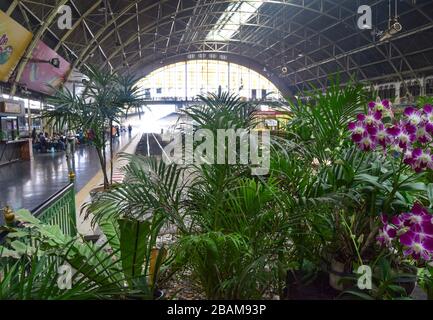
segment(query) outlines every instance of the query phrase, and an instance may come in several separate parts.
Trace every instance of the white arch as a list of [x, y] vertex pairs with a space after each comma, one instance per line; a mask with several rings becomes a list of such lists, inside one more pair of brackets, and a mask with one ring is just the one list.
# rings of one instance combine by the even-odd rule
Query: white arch
[[269, 80], [252, 69], [228, 61], [207, 59], [193, 59], [179, 62], [167, 65], [155, 70], [137, 82], [138, 85], [147, 98], [159, 100], [167, 98], [185, 100], [193, 100], [198, 94], [218, 93], [218, 91], [234, 93], [246, 99], [280, 99], [282, 96], [276, 86]]

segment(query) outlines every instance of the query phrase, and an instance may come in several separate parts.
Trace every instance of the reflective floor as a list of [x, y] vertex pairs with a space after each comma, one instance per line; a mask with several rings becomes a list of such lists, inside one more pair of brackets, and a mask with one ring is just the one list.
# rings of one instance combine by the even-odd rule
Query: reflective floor
[[[37, 207], [47, 199], [68, 184], [68, 172], [66, 160], [64, 152], [43, 154], [35, 153], [33, 161], [24, 161], [0, 166], [0, 208], [3, 208], [6, 204], [14, 208], [15, 210], [23, 208], [31, 210]], [[75, 154], [76, 184], [76, 192], [82, 189], [90, 179], [96, 175], [100, 168], [99, 162], [95, 148], [88, 146], [83, 146], [78, 148]], [[120, 138], [115, 139], [114, 144], [115, 150], [122, 148], [130, 139], [127, 133], [123, 133]]]

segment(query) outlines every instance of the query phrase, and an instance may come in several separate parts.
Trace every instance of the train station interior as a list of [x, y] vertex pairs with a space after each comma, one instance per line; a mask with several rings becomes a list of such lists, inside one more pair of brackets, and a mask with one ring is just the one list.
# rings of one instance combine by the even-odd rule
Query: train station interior
[[433, 300], [433, 0], [0, 0], [0, 300], [262, 300]]

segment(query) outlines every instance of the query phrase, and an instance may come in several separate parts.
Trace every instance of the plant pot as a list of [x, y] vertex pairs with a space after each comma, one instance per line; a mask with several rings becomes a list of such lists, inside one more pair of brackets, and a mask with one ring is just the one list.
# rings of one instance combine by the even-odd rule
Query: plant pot
[[283, 290], [283, 294], [280, 299], [297, 300], [331, 300], [338, 296], [339, 292], [329, 286], [329, 273], [321, 271], [315, 272], [307, 272], [300, 270], [288, 270], [286, 277], [286, 286]]
[[[397, 282], [396, 284], [403, 288], [406, 292], [406, 295], [409, 296], [414, 292], [416, 285], [416, 277], [414, 281], [407, 282], [409, 281], [401, 282]], [[409, 274], [413, 274], [415, 277], [417, 274], [417, 268], [406, 265], [404, 266], [397, 267], [397, 271], [400, 272], [408, 273]]]
[[433, 288], [429, 287], [429, 289], [428, 287], [426, 291], [425, 289], [425, 291], [427, 295], [427, 300], [433, 300]]
[[154, 294], [154, 300], [161, 300], [163, 299], [165, 295], [164, 291], [163, 291], [159, 289], [155, 289]]
[[352, 274], [346, 272], [346, 266], [344, 263], [340, 262], [335, 259], [333, 259], [332, 258], [330, 267], [328, 271], [329, 273], [329, 285], [334, 289], [338, 291], [342, 291], [346, 290], [349, 286], [344, 284], [343, 279], [352, 276]]
[[95, 200], [98, 196], [100, 194], [104, 191], [104, 187], [103, 186], [100, 186], [96, 187], [90, 190], [89, 194], [93, 202], [94, 199]]

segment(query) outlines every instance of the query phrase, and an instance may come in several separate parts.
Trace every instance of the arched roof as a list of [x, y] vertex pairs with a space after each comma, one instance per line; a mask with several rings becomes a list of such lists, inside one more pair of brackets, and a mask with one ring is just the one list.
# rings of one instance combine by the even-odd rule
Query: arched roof
[[[339, 71], [344, 82], [352, 75], [360, 80], [383, 82], [433, 75], [433, 0], [398, 0], [398, 14], [403, 30], [388, 41], [380, 42], [376, 33], [387, 29], [389, 0], [251, 0], [250, 3], [262, 3], [248, 21], [241, 24], [236, 32], [230, 39], [222, 40], [209, 39], [208, 35], [221, 21], [221, 17], [234, 1], [224, 0], [39, 0], [2, 0], [0, 7], [35, 34], [35, 41], [41, 39], [79, 68], [91, 63], [112, 68], [121, 73], [132, 72], [140, 75], [146, 67], [167, 59], [180, 59], [190, 52], [225, 53], [231, 58], [244, 59], [259, 69], [264, 68], [281, 85], [293, 92], [307, 88], [311, 84], [325, 86], [328, 75]], [[58, 30], [56, 22], [57, 9], [64, 4], [71, 5], [74, 18], [72, 30]], [[359, 4], [371, 5], [374, 30], [361, 30], [357, 26]], [[18, 70], [27, 62], [23, 59]]]

